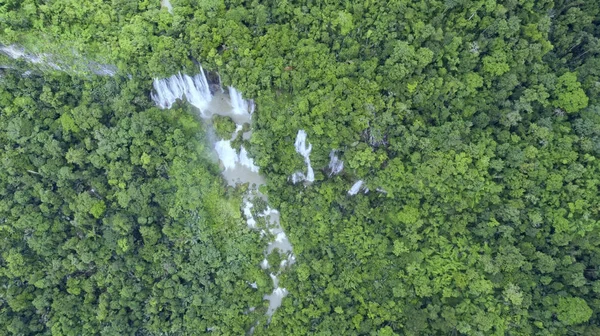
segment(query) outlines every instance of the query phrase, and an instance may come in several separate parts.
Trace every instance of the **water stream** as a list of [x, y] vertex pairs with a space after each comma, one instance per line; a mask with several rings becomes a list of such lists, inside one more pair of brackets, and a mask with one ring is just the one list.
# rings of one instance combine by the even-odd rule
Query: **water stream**
[[[208, 127], [212, 127], [211, 119], [215, 115], [230, 117], [236, 125], [236, 129], [229, 139], [219, 139], [213, 141], [213, 148], [220, 161], [222, 168], [222, 175], [229, 185], [233, 186], [248, 183], [249, 187], [248, 192], [244, 198], [244, 205], [242, 211], [249, 227], [260, 231], [262, 235], [270, 234], [274, 238], [265, 248], [265, 258], [259, 267], [265, 269], [269, 268], [266, 257], [276, 249], [285, 258], [281, 263], [278, 273], [270, 273], [273, 283], [273, 290], [271, 294], [265, 295], [264, 299], [270, 301], [267, 313], [269, 318], [281, 304], [282, 300], [287, 294], [287, 290], [279, 286], [278, 275], [282, 267], [293, 264], [295, 260], [292, 246], [279, 222], [279, 211], [268, 206], [268, 197], [259, 191], [259, 187], [265, 184], [265, 180], [245, 148], [241, 146], [239, 151], [232, 147], [232, 141], [238, 137], [243, 128], [243, 124], [251, 124], [251, 117], [255, 107], [253, 101], [243, 99], [242, 94], [232, 87], [228, 88], [227, 93], [222, 89], [211, 94], [204, 71], [200, 68], [200, 73], [192, 77], [187, 75], [178, 74], [164, 79], [155, 79], [153, 84], [155, 91], [150, 95], [158, 107], [165, 108], [170, 108], [177, 99], [185, 99], [200, 111], [200, 116], [207, 121]], [[304, 143], [306, 137], [304, 133], [304, 140], [297, 141], [296, 148], [300, 148], [308, 166], [308, 179], [314, 179], [308, 156], [311, 148]], [[253, 209], [260, 203], [267, 206], [262, 212], [253, 214]], [[249, 139], [251, 131], [242, 134], [243, 139]], [[256, 288], [256, 283], [248, 283], [251, 287]], [[264, 223], [263, 227], [259, 227], [258, 222]]]
[[165, 8], [167, 8], [168, 12], [172, 14], [173, 12], [173, 7], [169, 0], [161, 0], [161, 6]]
[[348, 194], [352, 196], [352, 195], [356, 195], [360, 190], [363, 184], [363, 182], [364, 181], [360, 180], [356, 182], [355, 182], [351, 188], [348, 192]]
[[83, 58], [72, 60], [64, 60], [49, 54], [34, 54], [26, 52], [24, 49], [16, 45], [0, 45], [0, 53], [4, 54], [9, 57], [15, 59], [23, 58], [30, 63], [35, 64], [39, 66], [49, 68], [53, 70], [68, 72], [73, 72], [73, 68], [77, 68], [100, 76], [114, 76], [118, 70], [116, 66], [107, 64], [103, 64]]
[[329, 155], [330, 159], [330, 163], [329, 163], [328, 167], [330, 170], [330, 176], [339, 174], [343, 169], [344, 167], [344, 162], [337, 157], [337, 153], [336, 150], [332, 150]]
[[48, 55], [38, 55], [30, 54], [26, 53], [23, 49], [15, 45], [9, 45], [7, 46], [0, 46], [0, 52], [6, 55], [11, 58], [15, 59], [24, 58], [29, 62], [35, 64], [43, 64], [48, 66], [55, 70], [62, 70], [60, 66], [48, 60]]
[[302, 172], [295, 172], [292, 176], [292, 181], [295, 185], [298, 182], [305, 181], [310, 183], [314, 182], [314, 173], [313, 169], [311, 165], [310, 156], [312, 149], [312, 145], [307, 142], [307, 133], [303, 130], [299, 130], [295, 142], [295, 146], [296, 152], [300, 154], [304, 159], [307, 166], [307, 173], [305, 174]]
[[[265, 184], [265, 180], [244, 146], [237, 149], [231, 143], [241, 135], [243, 140], [249, 140], [252, 134], [251, 123], [255, 105], [253, 101], [244, 99], [241, 93], [232, 87], [228, 87], [227, 93], [223, 88], [219, 77], [218, 89], [212, 94], [204, 71], [201, 67], [198, 75], [192, 76], [179, 73], [168, 78], [155, 79], [153, 83], [154, 90], [151, 94], [152, 99], [159, 108], [168, 109], [178, 100], [185, 100], [200, 111], [199, 115], [206, 121], [210, 134], [214, 133], [211, 118], [215, 115], [229, 117], [236, 124], [236, 128], [229, 139], [213, 139], [212, 145], [222, 167], [222, 176], [231, 187], [248, 183], [248, 191], [243, 200], [244, 204], [242, 211], [249, 227], [260, 231], [261, 236], [269, 234], [273, 239], [265, 248], [265, 258], [259, 266], [265, 270], [270, 268], [266, 257], [276, 250], [285, 258], [280, 265], [272, 265], [277, 273], [269, 273], [273, 283], [273, 291], [263, 297], [270, 302], [266, 314], [270, 317], [281, 304], [288, 291], [280, 286], [278, 276], [283, 269], [295, 262], [292, 245], [280, 224], [280, 213], [268, 205], [268, 197], [260, 192], [259, 188]], [[297, 153], [303, 157], [306, 165], [306, 173], [299, 171], [292, 175], [291, 179], [294, 184], [303, 181], [309, 183], [314, 182], [314, 174], [310, 158], [312, 147], [304, 130], [299, 130], [294, 145]], [[50, 55], [42, 54], [38, 55], [26, 53], [23, 49], [13, 45], [7, 46], [0, 45], [0, 52], [14, 59], [23, 58], [32, 63], [45, 65], [55, 70], [65, 71], [61, 64], [53, 63]], [[116, 67], [87, 61], [86, 65], [89, 71], [98, 75], [113, 76], [116, 72]], [[344, 169], [344, 163], [337, 156], [336, 150], [331, 150], [329, 164], [330, 176], [338, 174]], [[363, 188], [363, 180], [355, 182], [347, 194], [355, 196], [362, 188], [368, 193], [368, 188]], [[163, 0], [161, 4], [171, 12], [172, 8], [168, 0]], [[262, 204], [263, 212], [252, 211], [258, 203]], [[250, 131], [244, 131], [244, 124], [250, 124]], [[257, 288], [256, 283], [247, 283], [253, 288]], [[376, 190], [385, 193], [383, 189]]]

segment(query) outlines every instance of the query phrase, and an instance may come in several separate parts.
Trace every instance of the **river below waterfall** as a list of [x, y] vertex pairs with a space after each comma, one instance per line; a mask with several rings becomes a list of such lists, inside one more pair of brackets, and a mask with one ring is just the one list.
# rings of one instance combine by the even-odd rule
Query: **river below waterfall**
[[[152, 98], [160, 108], [168, 108], [178, 99], [184, 99], [197, 108], [208, 127], [209, 134], [215, 134], [212, 124], [212, 117], [216, 115], [230, 117], [236, 125], [236, 129], [229, 139], [218, 139], [214, 136], [209, 136], [213, 149], [222, 166], [222, 176], [231, 187], [248, 183], [248, 191], [244, 198], [244, 206], [241, 210], [245, 217], [249, 227], [260, 231], [262, 235], [268, 235], [274, 238], [265, 248], [265, 258], [260, 266], [263, 270], [269, 268], [266, 257], [276, 250], [285, 258], [280, 265], [271, 265], [275, 269], [279, 269], [278, 273], [269, 273], [273, 283], [273, 290], [271, 294], [265, 295], [264, 299], [270, 301], [267, 313], [269, 318], [281, 304], [283, 299], [287, 294], [287, 290], [279, 286], [278, 276], [284, 266], [288, 266], [294, 263], [293, 248], [280, 224], [278, 211], [268, 206], [268, 197], [259, 191], [259, 187], [265, 184], [265, 180], [243, 146], [238, 150], [232, 147], [232, 141], [239, 136], [239, 132], [243, 132], [244, 124], [250, 124], [250, 130], [242, 134], [243, 139], [249, 139], [252, 131], [251, 124], [254, 107], [253, 101], [243, 99], [241, 94], [235, 88], [229, 87], [228, 91], [220, 90], [211, 94], [204, 71], [200, 68], [200, 73], [192, 77], [180, 74], [164, 79], [155, 79]], [[258, 213], [252, 209], [260, 203], [264, 209]], [[249, 286], [256, 287], [255, 283]]]

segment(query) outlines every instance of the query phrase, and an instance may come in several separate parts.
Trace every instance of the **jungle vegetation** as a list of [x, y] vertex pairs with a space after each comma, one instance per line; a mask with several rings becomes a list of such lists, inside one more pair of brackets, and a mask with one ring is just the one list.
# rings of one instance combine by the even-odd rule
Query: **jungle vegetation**
[[[0, 44], [22, 46], [30, 53], [50, 55], [63, 71], [4, 57], [0, 87], [0, 326], [0, 334], [106, 335], [211, 334], [241, 335], [261, 320], [255, 335], [600, 335], [600, 2], [568, 0], [412, 0], [314, 1], [172, 0], [172, 14], [156, 0], [5, 0], [0, 6]], [[267, 324], [262, 296], [269, 291], [268, 275], [257, 267], [263, 257], [258, 233], [246, 228], [240, 211], [241, 191], [225, 187], [209, 151], [200, 121], [185, 103], [166, 111], [158, 110], [149, 99], [152, 77], [197, 71], [197, 62], [257, 102], [249, 151], [267, 179], [266, 191], [294, 247], [296, 262], [280, 280], [290, 293]], [[298, 129], [307, 131], [315, 177], [314, 184], [291, 184], [289, 177], [305, 165], [293, 146]], [[87, 70], [90, 64], [114, 64], [119, 70], [114, 77], [95, 76]], [[333, 149], [346, 164], [341, 174], [332, 175], [327, 167]], [[358, 179], [370, 190], [351, 197], [346, 193]], [[217, 120], [224, 132], [231, 127], [226, 120]], [[258, 280], [258, 291], [244, 284]]]

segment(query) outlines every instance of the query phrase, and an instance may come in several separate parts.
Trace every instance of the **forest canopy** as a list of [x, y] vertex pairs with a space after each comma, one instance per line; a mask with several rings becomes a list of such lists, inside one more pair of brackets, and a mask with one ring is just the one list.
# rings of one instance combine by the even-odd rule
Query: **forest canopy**
[[[28, 54], [46, 56], [38, 63], [0, 57], [0, 145], [0, 240], [0, 334], [213, 334], [236, 335], [250, 330], [259, 335], [600, 335], [600, 17], [600, 2], [560, 0], [394, 1], [221, 1], [171, 0], [172, 11], [158, 1], [103, 0], [9, 0], [0, 4], [0, 44], [20, 46]], [[257, 102], [248, 150], [268, 182], [265, 191], [293, 245], [296, 262], [280, 279], [289, 293], [270, 321], [264, 317], [268, 274], [257, 267], [263, 257], [259, 234], [244, 227], [239, 190], [224, 187], [196, 112], [182, 102], [169, 110], [158, 110], [150, 101], [151, 78], [198, 72], [197, 63]], [[289, 176], [305, 168], [305, 159], [293, 150], [297, 130], [306, 130], [315, 182], [293, 184]], [[342, 172], [334, 174], [329, 165], [333, 152], [344, 164]], [[227, 134], [234, 127], [229, 120], [216, 118], [219, 133]], [[95, 75], [104, 64], [116, 70], [113, 77]], [[347, 193], [357, 181], [364, 181], [356, 195]], [[258, 290], [243, 284], [259, 281]]]

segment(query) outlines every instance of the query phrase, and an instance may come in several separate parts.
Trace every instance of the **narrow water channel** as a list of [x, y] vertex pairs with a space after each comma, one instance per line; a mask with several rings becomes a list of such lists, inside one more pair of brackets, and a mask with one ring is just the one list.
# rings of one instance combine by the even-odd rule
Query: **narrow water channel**
[[[238, 137], [241, 131], [243, 139], [249, 139], [252, 133], [252, 114], [254, 110], [254, 101], [243, 99], [241, 93], [231, 87], [211, 93], [204, 71], [200, 68], [200, 73], [193, 77], [179, 74], [165, 79], [155, 79], [154, 84], [154, 91], [151, 97], [160, 108], [170, 108], [177, 99], [185, 99], [199, 110], [199, 115], [204, 119], [210, 133], [214, 133], [212, 118], [216, 115], [228, 117], [236, 124], [236, 129], [228, 139], [214, 139], [211, 144], [220, 161], [223, 177], [229, 185], [234, 186], [248, 183], [248, 193], [244, 197], [244, 206], [242, 210], [249, 227], [261, 231], [262, 236], [269, 234], [273, 239], [265, 248], [265, 258], [259, 267], [266, 269], [281, 269], [294, 263], [295, 259], [293, 252], [293, 248], [280, 224], [279, 212], [269, 206], [268, 197], [260, 192], [259, 187], [265, 184], [265, 180], [244, 146], [238, 149], [233, 148], [232, 141]], [[267, 313], [269, 318], [281, 304], [283, 299], [287, 294], [287, 290], [279, 286], [279, 272], [270, 274], [273, 284], [273, 290], [271, 294], [265, 295], [264, 299], [270, 301]], [[267, 256], [276, 250], [285, 258], [280, 265], [268, 265]], [[257, 213], [252, 209], [260, 204], [265, 209]], [[244, 132], [244, 124], [250, 125], [250, 129]], [[257, 221], [262, 221], [265, 225], [257, 226]], [[254, 287], [256, 284], [248, 284]]]

